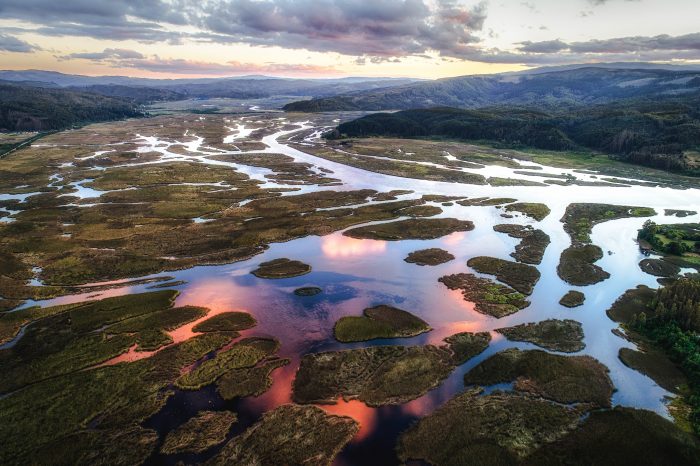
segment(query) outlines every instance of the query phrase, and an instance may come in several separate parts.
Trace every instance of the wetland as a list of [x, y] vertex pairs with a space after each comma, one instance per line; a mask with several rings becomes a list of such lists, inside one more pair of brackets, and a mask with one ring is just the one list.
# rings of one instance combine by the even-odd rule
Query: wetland
[[[603, 458], [671, 460], [676, 464], [700, 464], [700, 445], [681, 412], [696, 379], [676, 357], [667, 355], [652, 329], [641, 324], [669, 294], [656, 289], [696, 279], [700, 187], [686, 177], [676, 190], [670, 173], [656, 183], [620, 169], [613, 180], [563, 153], [534, 154], [450, 141], [373, 138], [327, 141], [320, 136], [350, 115], [246, 112], [234, 114], [175, 114], [91, 125], [49, 134], [0, 158], [0, 455], [2, 464], [93, 464], [107, 458], [114, 464], [266, 464], [391, 465], [413, 460], [441, 464], [596, 464]], [[698, 331], [695, 320], [685, 319], [683, 331]]]

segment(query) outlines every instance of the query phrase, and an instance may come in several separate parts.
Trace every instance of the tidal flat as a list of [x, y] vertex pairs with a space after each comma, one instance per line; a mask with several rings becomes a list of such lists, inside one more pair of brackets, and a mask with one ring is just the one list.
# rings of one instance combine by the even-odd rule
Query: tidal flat
[[[700, 187], [683, 178], [684, 190], [670, 188], [672, 173], [653, 183], [617, 162], [586, 163], [575, 154], [530, 153], [448, 141], [411, 141], [378, 138], [328, 142], [319, 136], [345, 114], [246, 113], [231, 115], [178, 114], [92, 125], [48, 135], [0, 159], [0, 425], [2, 464], [48, 463], [93, 464], [104, 459], [123, 464], [224, 464], [233, 462], [394, 465], [413, 459], [448, 465], [449, 460], [499, 458], [506, 464], [554, 464], [596, 456], [589, 445], [605, 439], [605, 454], [635, 455], [641, 445], [655, 459], [671, 444], [680, 464], [698, 458], [698, 442], [674, 424], [667, 398], [677, 396], [683, 378], [642, 343], [625, 339], [617, 324], [643, 310], [658, 284], [657, 274], [688, 274], [694, 256], [661, 271], [656, 253], [640, 250], [636, 234], [648, 218], [660, 225], [693, 225], [699, 222]], [[336, 338], [340, 322], [352, 322], [349, 338]], [[615, 169], [615, 183], [600, 180], [602, 166]], [[566, 180], [563, 185], [532, 181], [537, 180]], [[384, 307], [402, 312], [363, 312]], [[481, 414], [464, 421], [464, 412]]]

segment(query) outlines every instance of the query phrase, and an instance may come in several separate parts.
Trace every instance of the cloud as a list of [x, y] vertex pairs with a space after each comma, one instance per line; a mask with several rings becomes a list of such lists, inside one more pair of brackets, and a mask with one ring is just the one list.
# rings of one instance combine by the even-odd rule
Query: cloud
[[32, 52], [38, 50], [38, 47], [10, 35], [0, 33], [0, 52], [6, 52], [27, 53]]
[[203, 1], [179, 0], [112, 0], [105, 2], [89, 0], [4, 0], [0, 4], [0, 18], [20, 20], [35, 25], [35, 32], [49, 36], [85, 36], [99, 39], [132, 40], [143, 42], [178, 42], [186, 39], [224, 43], [240, 43], [324, 52], [334, 52], [350, 56], [401, 57], [435, 51], [445, 56], [459, 57], [465, 47], [480, 41], [475, 34], [481, 31], [486, 17], [486, 2], [467, 7], [457, 0], [214, 0]]
[[96, 61], [126, 59], [141, 59], [146, 57], [140, 53], [133, 50], [124, 49], [106, 48], [102, 52], [80, 53], [74, 53], [60, 57], [61, 60], [79, 59], [83, 59]]
[[339, 72], [331, 67], [325, 66], [302, 64], [268, 63], [248, 63], [236, 61], [229, 61], [225, 63], [221, 63], [169, 58], [162, 58], [156, 55], [147, 57], [133, 50], [119, 49], [106, 49], [102, 52], [84, 53], [76, 53], [61, 57], [61, 59], [82, 59], [117, 68], [129, 68], [161, 73], [188, 75], [218, 75], [222, 76], [239, 74], [264, 73], [296, 75], [315, 74], [335, 74]]
[[322, 52], [334, 52], [355, 56], [398, 57], [425, 53], [431, 50], [450, 56], [457, 56], [462, 45], [479, 42], [473, 33], [481, 30], [486, 16], [486, 5], [482, 3], [468, 9], [453, 0], [438, 0], [431, 8], [421, 0], [381, 0], [368, 2], [364, 0], [263, 0], [257, 1], [243, 0], [215, 1], [208, 4], [199, 24], [201, 28], [211, 32], [206, 38], [213, 41], [232, 42], [242, 42], [255, 45], [303, 49]]

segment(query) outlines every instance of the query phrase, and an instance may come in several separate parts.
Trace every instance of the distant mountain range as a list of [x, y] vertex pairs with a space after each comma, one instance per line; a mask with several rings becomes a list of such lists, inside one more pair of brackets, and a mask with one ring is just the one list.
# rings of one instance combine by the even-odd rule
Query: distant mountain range
[[[326, 79], [292, 79], [261, 76], [248, 76], [227, 78], [179, 79], [154, 79], [117, 76], [92, 76], [72, 75], [42, 70], [10, 71], [0, 71], [0, 81], [8, 81], [27, 86], [47, 88], [67, 88], [111, 96], [130, 98], [139, 103], [161, 100], [178, 100], [190, 98], [261, 98], [281, 95], [323, 97], [413, 83], [419, 80], [402, 78], [370, 78], [358, 77]], [[162, 92], [152, 92], [153, 88]]]
[[630, 64], [602, 65], [529, 70], [525, 72], [455, 77], [426, 82], [411, 83], [379, 89], [356, 91], [330, 97], [325, 97], [290, 103], [283, 108], [288, 111], [314, 112], [323, 111], [358, 110], [370, 111], [397, 110], [445, 106], [468, 109], [500, 105], [512, 105], [533, 107], [546, 109], [601, 104], [625, 98], [682, 95], [700, 90], [700, 69], [675, 67], [669, 69], [648, 64], [637, 64], [633, 69]]
[[0, 71], [0, 131], [63, 129], [77, 124], [141, 115], [140, 105], [162, 101], [215, 98], [256, 99], [278, 96], [303, 97], [321, 97], [418, 82], [413, 79], [391, 78], [292, 79], [251, 76], [231, 78], [191, 79], [151, 79], [116, 76], [103, 76], [95, 77], [63, 74], [49, 71], [29, 70], [25, 71]]

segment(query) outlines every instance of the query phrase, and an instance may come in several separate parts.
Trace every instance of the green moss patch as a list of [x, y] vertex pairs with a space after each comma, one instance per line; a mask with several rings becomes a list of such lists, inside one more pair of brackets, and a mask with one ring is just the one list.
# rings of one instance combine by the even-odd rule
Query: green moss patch
[[229, 411], [202, 411], [174, 430], [168, 433], [161, 447], [161, 453], [166, 454], [195, 453], [200, 453], [215, 445], [224, 442], [231, 427], [237, 420], [236, 414]]
[[414, 263], [423, 266], [427, 265], [432, 266], [448, 262], [455, 259], [455, 256], [445, 250], [438, 248], [430, 248], [411, 252], [404, 260], [409, 263]]
[[399, 439], [397, 450], [401, 461], [422, 460], [430, 464], [441, 466], [469, 464], [514, 465], [539, 447], [562, 437], [576, 426], [580, 415], [579, 411], [549, 401], [527, 397], [520, 394], [498, 392], [488, 395], [481, 395], [478, 389], [468, 391], [454, 398], [407, 430]]
[[548, 216], [551, 211], [547, 205], [540, 203], [531, 203], [521, 202], [508, 205], [505, 208], [506, 211], [511, 212], [519, 212], [525, 215], [538, 221], [541, 221]]
[[522, 351], [515, 349], [509, 349], [496, 354], [475, 367], [464, 376], [465, 384], [486, 386], [499, 383], [514, 382], [515, 390], [565, 404], [583, 403], [601, 407], [610, 407], [613, 386], [606, 367], [590, 356], [565, 356], [551, 354], [540, 350]]
[[577, 307], [583, 305], [585, 300], [585, 296], [582, 292], [574, 290], [570, 290], [559, 300], [559, 304], [566, 307], [571, 308]]
[[496, 329], [496, 331], [502, 334], [512, 341], [525, 341], [550, 350], [570, 353], [580, 351], [586, 347], [583, 341], [584, 336], [582, 327], [580, 323], [569, 319], [563, 320], [550, 319], [535, 323], [522, 324], [512, 327]]
[[254, 327], [257, 323], [254, 317], [248, 313], [244, 312], [223, 312], [225, 313], [218, 314], [194, 326], [192, 331], [199, 332], [215, 332], [220, 331], [231, 332], [235, 332], [248, 329]]
[[474, 302], [474, 309], [478, 312], [498, 318], [506, 316], [514, 313], [529, 306], [530, 302], [526, 300], [524, 295], [507, 286], [495, 282], [489, 279], [478, 277], [472, 274], [460, 273], [441, 277], [437, 280], [452, 290], [460, 290], [463, 294], [465, 301]]
[[350, 237], [362, 239], [370, 239], [394, 241], [408, 239], [435, 239], [459, 231], [469, 231], [474, 229], [474, 224], [470, 221], [464, 221], [451, 218], [440, 218], [438, 219], [411, 219], [373, 225], [369, 225], [346, 230], [343, 234]]
[[358, 422], [348, 417], [329, 415], [319, 408], [311, 406], [283, 405], [263, 415], [262, 419], [243, 433], [229, 441], [219, 453], [205, 464], [211, 466], [236, 464], [255, 465], [293, 464], [298, 465], [330, 465], [337, 454], [359, 430]]
[[307, 274], [311, 272], [311, 266], [302, 262], [285, 258], [281, 258], [262, 263], [254, 270], [250, 273], [260, 278], [277, 279], [294, 277]]
[[336, 339], [342, 342], [348, 342], [365, 341], [380, 338], [412, 337], [431, 330], [430, 326], [423, 320], [406, 311], [387, 305], [380, 305], [363, 310], [362, 317], [350, 316], [343, 317], [336, 322], [334, 332]]
[[593, 263], [603, 257], [603, 251], [597, 246], [589, 244], [571, 246], [564, 250], [561, 254], [559, 263], [557, 267], [558, 276], [563, 280], [572, 285], [581, 286], [591, 285], [605, 280], [610, 277], [610, 274]]
[[540, 272], [534, 267], [530, 265], [512, 262], [501, 259], [483, 256], [479, 256], [470, 259], [466, 264], [478, 272], [493, 275], [500, 281], [507, 284], [517, 291], [526, 295], [530, 295], [532, 293], [534, 286], [540, 278]]

